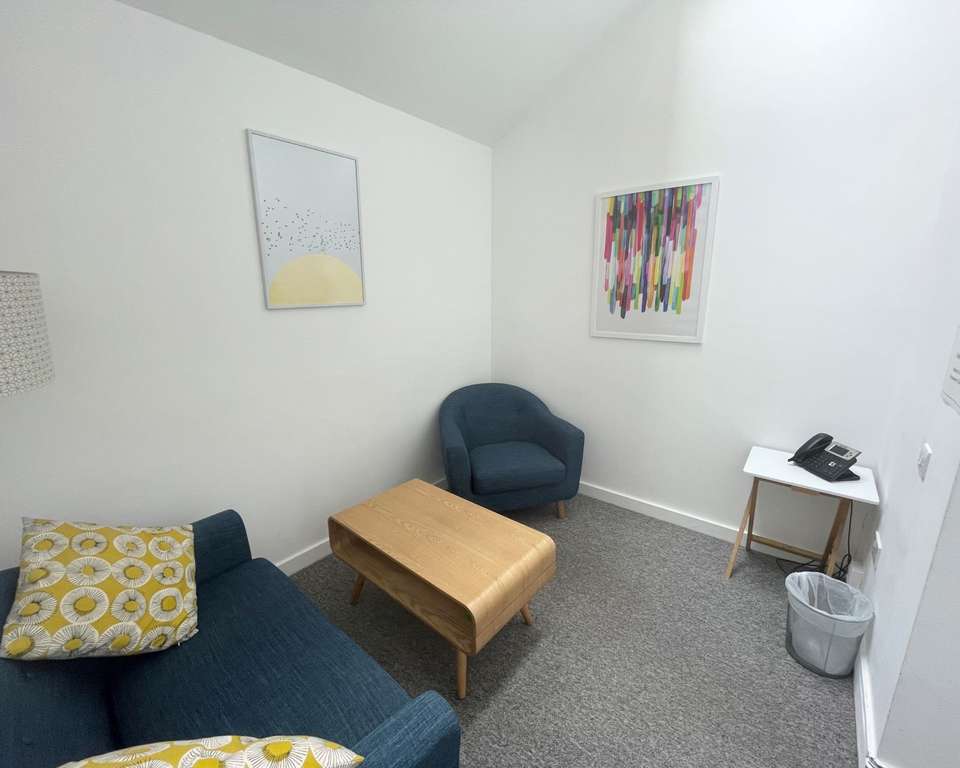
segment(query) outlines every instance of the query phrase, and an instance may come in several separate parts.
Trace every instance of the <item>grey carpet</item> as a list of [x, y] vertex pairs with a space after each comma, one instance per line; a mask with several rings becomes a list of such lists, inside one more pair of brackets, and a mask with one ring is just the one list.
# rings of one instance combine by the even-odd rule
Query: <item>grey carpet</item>
[[354, 573], [332, 556], [305, 569], [293, 578], [309, 596], [413, 695], [433, 688], [448, 698], [463, 722], [462, 765], [467, 768], [604, 766], [674, 768], [831, 768], [856, 766], [855, 720], [851, 680], [822, 679], [795, 663], [783, 648], [786, 597], [782, 575], [772, 557], [742, 553], [732, 581], [721, 579], [730, 546], [718, 540], [581, 496], [569, 503], [569, 518], [559, 521], [548, 507], [515, 514], [515, 518], [554, 537], [558, 550], [558, 575], [531, 603], [536, 623], [528, 628], [516, 618], [470, 662], [468, 699], [458, 703], [454, 691], [454, 654], [449, 645], [369, 583], [356, 607], [347, 604]]

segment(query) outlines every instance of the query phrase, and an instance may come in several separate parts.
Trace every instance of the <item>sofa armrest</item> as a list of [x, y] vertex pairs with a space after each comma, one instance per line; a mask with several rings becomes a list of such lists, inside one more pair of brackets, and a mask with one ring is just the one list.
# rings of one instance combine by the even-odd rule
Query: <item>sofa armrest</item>
[[199, 520], [193, 524], [196, 563], [197, 567], [196, 579], [198, 583], [203, 583], [251, 559], [251, 552], [244, 524], [239, 514], [233, 510], [227, 510]]
[[471, 470], [469, 454], [462, 432], [453, 415], [448, 412], [441, 411], [440, 418], [440, 433], [444, 467], [449, 491], [461, 496], [468, 496], [471, 491]]
[[411, 701], [350, 749], [364, 757], [363, 768], [458, 768], [460, 748], [460, 726], [457, 717], [447, 702], [437, 692], [429, 691]]
[[584, 442], [584, 435], [583, 431], [566, 421], [556, 416], [544, 407], [538, 413], [535, 425], [535, 440], [566, 466], [568, 478], [575, 477], [579, 481], [582, 465]]

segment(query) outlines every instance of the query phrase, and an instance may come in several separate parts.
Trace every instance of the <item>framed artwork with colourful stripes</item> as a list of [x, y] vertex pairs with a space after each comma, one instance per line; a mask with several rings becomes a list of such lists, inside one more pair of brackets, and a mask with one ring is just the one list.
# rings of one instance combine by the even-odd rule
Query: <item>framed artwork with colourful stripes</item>
[[719, 175], [601, 193], [596, 196], [596, 234], [593, 270], [591, 321], [591, 336], [696, 343], [702, 342], [719, 190]]

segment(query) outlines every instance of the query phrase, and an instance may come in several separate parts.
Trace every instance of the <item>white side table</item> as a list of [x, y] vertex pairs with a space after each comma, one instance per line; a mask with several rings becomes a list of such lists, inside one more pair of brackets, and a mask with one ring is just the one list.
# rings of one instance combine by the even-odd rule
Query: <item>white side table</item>
[[[828, 575], [832, 572], [837, 558], [837, 544], [854, 500], [871, 505], [878, 505], [879, 499], [874, 473], [868, 468], [856, 464], [850, 469], [860, 476], [860, 480], [828, 482], [789, 462], [792, 453], [758, 446], [753, 446], [742, 470], [753, 477], [753, 482], [741, 523], [732, 550], [725, 574], [728, 579], [732, 574], [745, 529], [747, 533], [745, 549], [750, 550], [753, 542], [812, 559], [821, 559]], [[757, 535], [753, 533], [759, 482], [768, 482], [813, 495], [823, 495], [838, 499], [837, 511], [823, 553], [815, 552]]]

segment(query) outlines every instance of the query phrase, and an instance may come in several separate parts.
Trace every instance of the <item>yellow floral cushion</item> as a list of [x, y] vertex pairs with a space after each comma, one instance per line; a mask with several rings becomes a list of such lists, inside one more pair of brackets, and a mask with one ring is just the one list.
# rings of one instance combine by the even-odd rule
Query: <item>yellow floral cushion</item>
[[18, 588], [2, 633], [0, 657], [24, 659], [64, 659], [85, 656], [109, 656], [158, 651], [192, 637], [197, 631], [194, 546], [192, 526], [153, 528], [99, 525], [24, 518]]
[[299, 736], [277, 736], [261, 739], [239, 736], [221, 736], [194, 740], [166, 742], [128, 748], [64, 765], [59, 768], [180, 768], [346, 768], [363, 762], [362, 757], [336, 743], [313, 737]]

